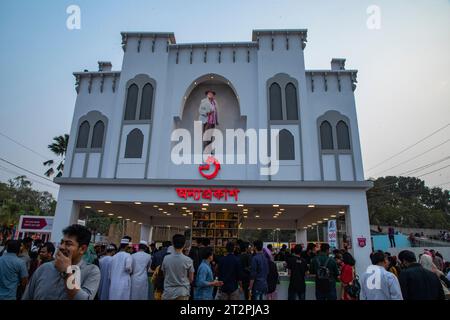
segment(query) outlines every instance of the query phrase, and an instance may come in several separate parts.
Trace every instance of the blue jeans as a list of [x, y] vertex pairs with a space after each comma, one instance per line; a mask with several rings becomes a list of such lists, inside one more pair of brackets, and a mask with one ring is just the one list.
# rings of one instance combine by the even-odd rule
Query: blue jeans
[[336, 286], [336, 282], [335, 281], [331, 281], [330, 286], [330, 288], [328, 292], [321, 292], [316, 289], [315, 294], [316, 292], [316, 300], [337, 300]]
[[252, 292], [252, 295], [251, 300], [264, 300], [265, 293], [261, 291], [256, 290]]

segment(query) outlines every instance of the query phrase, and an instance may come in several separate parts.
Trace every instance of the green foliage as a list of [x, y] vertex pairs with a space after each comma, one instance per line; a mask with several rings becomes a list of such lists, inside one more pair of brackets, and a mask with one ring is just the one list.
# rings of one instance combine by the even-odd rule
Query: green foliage
[[43, 163], [44, 166], [50, 167], [44, 174], [48, 177], [50, 177], [56, 173], [56, 177], [61, 177], [63, 172], [64, 166], [65, 157], [67, 150], [69, 135], [65, 134], [60, 136], [54, 137], [52, 143], [47, 146], [54, 154], [60, 158], [60, 160], [55, 169], [54, 167], [56, 164], [54, 160], [48, 160]]
[[438, 188], [431, 188], [426, 187], [424, 181], [414, 177], [404, 177], [388, 176], [372, 180], [375, 186], [367, 192], [367, 197], [370, 222], [377, 225], [389, 225], [406, 227], [429, 228], [446, 229], [450, 228], [450, 216], [449, 191]]
[[56, 208], [56, 202], [52, 195], [47, 191], [42, 192], [32, 189], [32, 183], [24, 176], [20, 176], [9, 180], [8, 183], [0, 183], [0, 225], [15, 225], [18, 223], [20, 216], [24, 214], [31, 215], [42, 215], [53, 216]]

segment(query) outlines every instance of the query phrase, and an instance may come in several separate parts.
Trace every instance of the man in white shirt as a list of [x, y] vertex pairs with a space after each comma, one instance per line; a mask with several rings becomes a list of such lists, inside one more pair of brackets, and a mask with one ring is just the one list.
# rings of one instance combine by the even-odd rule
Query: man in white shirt
[[387, 271], [385, 268], [386, 262], [384, 252], [376, 252], [371, 255], [372, 265], [368, 267], [366, 272], [361, 276], [361, 290], [360, 299], [363, 300], [404, 300], [403, 299], [399, 282], [396, 276], [392, 273]]
[[148, 286], [148, 273], [150, 269], [151, 263], [151, 256], [147, 253], [148, 249], [147, 242], [142, 240], [139, 245], [139, 251], [132, 255], [132, 266], [133, 272], [131, 276], [131, 300], [148, 300], [149, 291]]
[[131, 296], [131, 284], [132, 262], [132, 258], [130, 254], [126, 251], [129, 245], [129, 239], [125, 238], [121, 240], [120, 247], [120, 252], [114, 255], [111, 261], [110, 272], [110, 281], [109, 296], [109, 300], [130, 300]]

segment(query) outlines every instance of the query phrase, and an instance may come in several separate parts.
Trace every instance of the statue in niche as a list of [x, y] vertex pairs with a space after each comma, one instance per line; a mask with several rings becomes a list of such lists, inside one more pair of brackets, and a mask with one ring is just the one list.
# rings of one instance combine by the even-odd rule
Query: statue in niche
[[[205, 93], [206, 97], [201, 100], [199, 108], [199, 119], [202, 123], [202, 137], [205, 132], [209, 129], [214, 129], [218, 124], [219, 126], [218, 119], [218, 106], [217, 102], [215, 98], [216, 92], [208, 88]], [[208, 140], [203, 142], [203, 150], [211, 142]]]

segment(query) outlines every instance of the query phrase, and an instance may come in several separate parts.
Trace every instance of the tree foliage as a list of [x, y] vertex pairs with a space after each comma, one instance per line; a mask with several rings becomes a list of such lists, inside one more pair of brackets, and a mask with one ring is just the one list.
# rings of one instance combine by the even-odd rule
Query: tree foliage
[[430, 188], [426, 187], [424, 181], [414, 177], [404, 177], [388, 176], [372, 180], [374, 184], [373, 188], [367, 191], [367, 197], [369, 212], [370, 224], [399, 226], [406, 227], [426, 228], [447, 229], [450, 227], [450, 218], [449, 191], [438, 188]]

